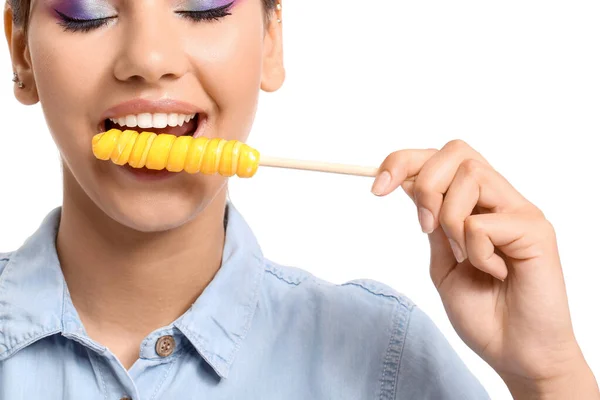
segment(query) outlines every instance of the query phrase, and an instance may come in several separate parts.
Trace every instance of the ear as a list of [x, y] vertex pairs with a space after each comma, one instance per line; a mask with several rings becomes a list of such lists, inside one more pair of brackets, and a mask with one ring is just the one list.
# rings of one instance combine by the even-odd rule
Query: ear
[[278, 90], [282, 85], [285, 79], [285, 70], [283, 62], [282, 23], [279, 9], [270, 16], [267, 22], [266, 31], [264, 40], [263, 63], [261, 82], [261, 89], [267, 92], [272, 92]]
[[4, 26], [5, 34], [9, 49], [9, 51], [13, 66], [13, 71], [18, 74], [18, 79], [24, 84], [23, 88], [19, 88], [16, 82], [14, 86], [14, 92], [17, 100], [26, 105], [36, 104], [39, 100], [33, 72], [31, 64], [31, 59], [27, 42], [27, 36], [23, 26], [15, 26], [13, 23], [13, 15], [11, 6], [6, 2], [4, 13]]

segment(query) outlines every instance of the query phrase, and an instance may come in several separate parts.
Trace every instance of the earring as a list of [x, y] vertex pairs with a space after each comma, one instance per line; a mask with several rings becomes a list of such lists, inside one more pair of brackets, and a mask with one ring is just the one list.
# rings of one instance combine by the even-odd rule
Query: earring
[[23, 82], [19, 80], [18, 75], [16, 72], [13, 72], [13, 76], [12, 81], [16, 83], [19, 88], [23, 88], [24, 86]]
[[[276, 5], [276, 10], [277, 8], [278, 13], [280, 13], [282, 9], [282, 6], [280, 2], [279, 1]], [[282, 18], [278, 17], [277, 22], [280, 23], [281, 23], [281, 19]]]

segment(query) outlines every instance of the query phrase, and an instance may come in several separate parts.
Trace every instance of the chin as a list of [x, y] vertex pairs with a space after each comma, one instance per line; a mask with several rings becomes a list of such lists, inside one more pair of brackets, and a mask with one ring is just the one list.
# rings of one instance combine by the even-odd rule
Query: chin
[[123, 204], [119, 204], [113, 209], [109, 211], [109, 217], [113, 218], [116, 222], [133, 230], [146, 233], [161, 232], [172, 230], [184, 225], [198, 214], [203, 211], [202, 205], [197, 205], [181, 202], [171, 202], [168, 207], [156, 207], [151, 203], [143, 202]]
[[224, 183], [217, 187], [213, 185], [199, 185], [192, 188], [188, 187], [166, 190], [140, 190], [124, 189], [101, 193], [94, 201], [107, 216], [120, 224], [136, 231], [148, 233], [168, 231], [182, 226], [194, 219], [211, 205], [217, 196], [223, 191]]

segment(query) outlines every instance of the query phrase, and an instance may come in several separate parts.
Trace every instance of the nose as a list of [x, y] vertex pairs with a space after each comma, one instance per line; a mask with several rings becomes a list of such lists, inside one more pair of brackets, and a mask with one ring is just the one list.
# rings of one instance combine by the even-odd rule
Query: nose
[[114, 68], [114, 76], [121, 81], [144, 81], [150, 83], [156, 83], [162, 79], [175, 79], [185, 74], [187, 67], [185, 53], [180, 38], [176, 38], [177, 29], [170, 29], [164, 21], [153, 21], [146, 17], [127, 25], [124, 34], [121, 38], [120, 49]]

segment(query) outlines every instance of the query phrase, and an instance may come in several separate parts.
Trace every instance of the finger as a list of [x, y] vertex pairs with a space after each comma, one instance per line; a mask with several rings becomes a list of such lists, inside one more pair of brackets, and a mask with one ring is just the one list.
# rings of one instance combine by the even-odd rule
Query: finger
[[545, 219], [536, 214], [529, 215], [508, 213], [496, 213], [492, 214], [482, 214], [469, 216], [465, 222], [466, 251], [470, 262], [473, 266], [503, 281], [505, 280], [509, 272], [503, 257], [496, 253], [496, 249], [512, 260], [512, 265], [518, 268], [520, 263], [535, 259], [543, 255], [548, 249], [554, 235], [552, 225]]
[[457, 267], [457, 262], [454, 257], [448, 240], [445, 234], [441, 228], [439, 228], [427, 236], [430, 243], [430, 275], [435, 287], [439, 290], [446, 277], [448, 276], [453, 269]]
[[405, 192], [413, 201], [416, 205], [416, 202], [414, 194], [414, 181], [410, 180], [405, 180], [401, 185], [402, 188]]
[[442, 205], [444, 199], [444, 195], [447, 191], [462, 162], [467, 159], [473, 159], [488, 164], [486, 160], [476, 151], [463, 141], [459, 140], [455, 140], [447, 144], [438, 152], [432, 156], [422, 168], [417, 177], [415, 183], [413, 190], [419, 213], [419, 218], [423, 231], [428, 234], [433, 232], [439, 225], [439, 215]]
[[[508, 274], [508, 268], [503, 258], [500, 257], [495, 251], [495, 247], [489, 236], [484, 231], [470, 231], [468, 232], [467, 247], [467, 253], [470, 263], [476, 268], [493, 276], [503, 282]], [[484, 214], [487, 215], [494, 215], [492, 214]]]
[[407, 178], [417, 175], [423, 166], [438, 150], [434, 149], [408, 149], [394, 152], [388, 156], [380, 166], [379, 171], [372, 188], [372, 192], [379, 196], [384, 196], [390, 193], [400, 186]]
[[495, 212], [514, 212], [518, 210], [525, 210], [529, 207], [532, 211], [536, 208], [516, 190], [506, 179], [488, 164], [473, 159], [469, 159], [462, 162], [451, 184], [446, 193], [439, 215], [439, 222], [447, 236], [455, 257], [460, 264], [466, 257], [465, 228], [465, 221], [472, 213], [476, 206], [482, 207]]

